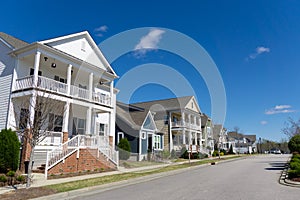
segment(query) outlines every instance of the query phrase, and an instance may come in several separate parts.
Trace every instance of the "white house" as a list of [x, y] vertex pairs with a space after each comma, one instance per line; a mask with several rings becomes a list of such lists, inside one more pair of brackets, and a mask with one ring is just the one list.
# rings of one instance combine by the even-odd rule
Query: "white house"
[[[114, 87], [114, 80], [118, 77], [87, 31], [82, 32], [42, 41], [34, 42], [29, 44], [4, 33], [0, 33], [0, 129], [9, 128], [17, 131], [21, 131], [31, 126], [20, 125], [22, 121], [28, 117], [27, 124], [35, 120], [36, 114], [34, 110], [37, 96], [42, 96], [50, 99], [63, 107], [62, 112], [58, 112], [54, 111], [48, 115], [47, 137], [35, 147], [35, 164], [37, 168], [39, 164], [46, 164], [46, 169], [50, 174], [51, 169], [62, 163], [75, 152], [79, 152], [80, 147], [96, 148], [99, 153], [110, 160], [113, 164], [117, 165], [116, 153], [114, 150], [116, 104], [116, 95], [117, 91]], [[68, 146], [68, 151], [62, 156], [58, 157], [58, 152], [64, 151], [64, 147]], [[27, 160], [26, 155], [22, 152], [23, 160]], [[73, 145], [73, 149], [69, 149]]]

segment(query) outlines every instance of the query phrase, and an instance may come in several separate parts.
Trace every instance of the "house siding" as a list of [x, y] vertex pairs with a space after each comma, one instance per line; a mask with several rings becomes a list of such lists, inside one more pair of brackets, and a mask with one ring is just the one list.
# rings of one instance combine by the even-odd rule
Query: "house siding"
[[0, 130], [6, 128], [7, 124], [7, 119], [9, 107], [9, 102], [11, 90], [12, 81], [12, 77], [14, 66], [14, 58], [13, 58], [7, 54], [12, 50], [5, 45], [1, 42], [0, 43], [0, 83], [1, 87], [0, 94]]

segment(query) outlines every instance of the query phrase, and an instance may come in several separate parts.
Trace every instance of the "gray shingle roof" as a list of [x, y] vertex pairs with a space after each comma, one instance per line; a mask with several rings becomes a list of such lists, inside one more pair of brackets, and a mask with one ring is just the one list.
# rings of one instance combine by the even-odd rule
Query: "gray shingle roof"
[[21, 48], [28, 45], [30, 44], [19, 39], [7, 34], [3, 32], [0, 32], [0, 37], [4, 40], [15, 49]]
[[167, 99], [150, 101], [146, 102], [137, 103], [131, 104], [133, 105], [150, 110], [154, 112], [162, 111], [162, 109], [167, 110], [175, 110], [184, 108], [187, 104], [193, 97], [191, 96], [187, 96], [185, 97], [173, 98]]
[[118, 120], [122, 120], [122, 122], [124, 122], [129, 126], [134, 129], [137, 130], [141, 129], [141, 127], [149, 111], [150, 110], [144, 109], [138, 108], [138, 107], [125, 104], [121, 103], [122, 102], [117, 102], [116, 111], [117, 118], [117, 122], [118, 124]]

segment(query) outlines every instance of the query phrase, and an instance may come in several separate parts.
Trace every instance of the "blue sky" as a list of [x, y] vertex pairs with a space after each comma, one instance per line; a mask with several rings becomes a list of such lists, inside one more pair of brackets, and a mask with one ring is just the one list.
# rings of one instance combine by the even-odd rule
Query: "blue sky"
[[[2, 10], [0, 14], [2, 20], [0, 26], [2, 31], [29, 42], [46, 39], [81, 31], [88, 30], [96, 42], [100, 43], [114, 35], [127, 30], [142, 27], [160, 27], [175, 30], [192, 38], [200, 44], [206, 50], [217, 66], [223, 79], [227, 98], [227, 111], [225, 127], [231, 130], [237, 125], [244, 133], [255, 134], [259, 137], [277, 140], [286, 137], [280, 132], [289, 116], [298, 120], [300, 108], [299, 102], [300, 92], [299, 76], [300, 72], [299, 50], [300, 42], [300, 1], [175, 1], [91, 1], [87, 0], [80, 3], [73, 1], [18, 1], [5, 1], [1, 3]], [[188, 79], [195, 88], [200, 106], [203, 112], [210, 114], [211, 110], [211, 104], [209, 92], [201, 76], [197, 75], [190, 64], [185, 60], [168, 52], [157, 50], [148, 52], [141, 58], [129, 53], [121, 57], [111, 64], [120, 77], [129, 70], [139, 65], [152, 62], [164, 64], [177, 70]], [[132, 102], [172, 97], [174, 94], [169, 90], [157, 84], [150, 84], [139, 88], [131, 98]], [[158, 40], [156, 46], [160, 45]]]

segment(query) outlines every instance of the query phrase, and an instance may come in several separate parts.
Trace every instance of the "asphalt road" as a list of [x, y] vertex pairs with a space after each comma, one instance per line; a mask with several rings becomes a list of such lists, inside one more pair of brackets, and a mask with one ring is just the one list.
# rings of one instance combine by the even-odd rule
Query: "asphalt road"
[[119, 188], [97, 193], [91, 194], [86, 193], [75, 199], [84, 199], [91, 200], [108, 199], [112, 200], [116, 199], [141, 200], [153, 199], [174, 200], [180, 199], [197, 200], [205, 199], [222, 200], [256, 200], [293, 200], [300, 199], [300, 188], [295, 188], [282, 185], [277, 183], [284, 165], [288, 159], [288, 155], [265, 155], [263, 156], [255, 156], [244, 159], [218, 164], [214, 166], [207, 166], [187, 170], [181, 173], [144, 182], [130, 185]]

